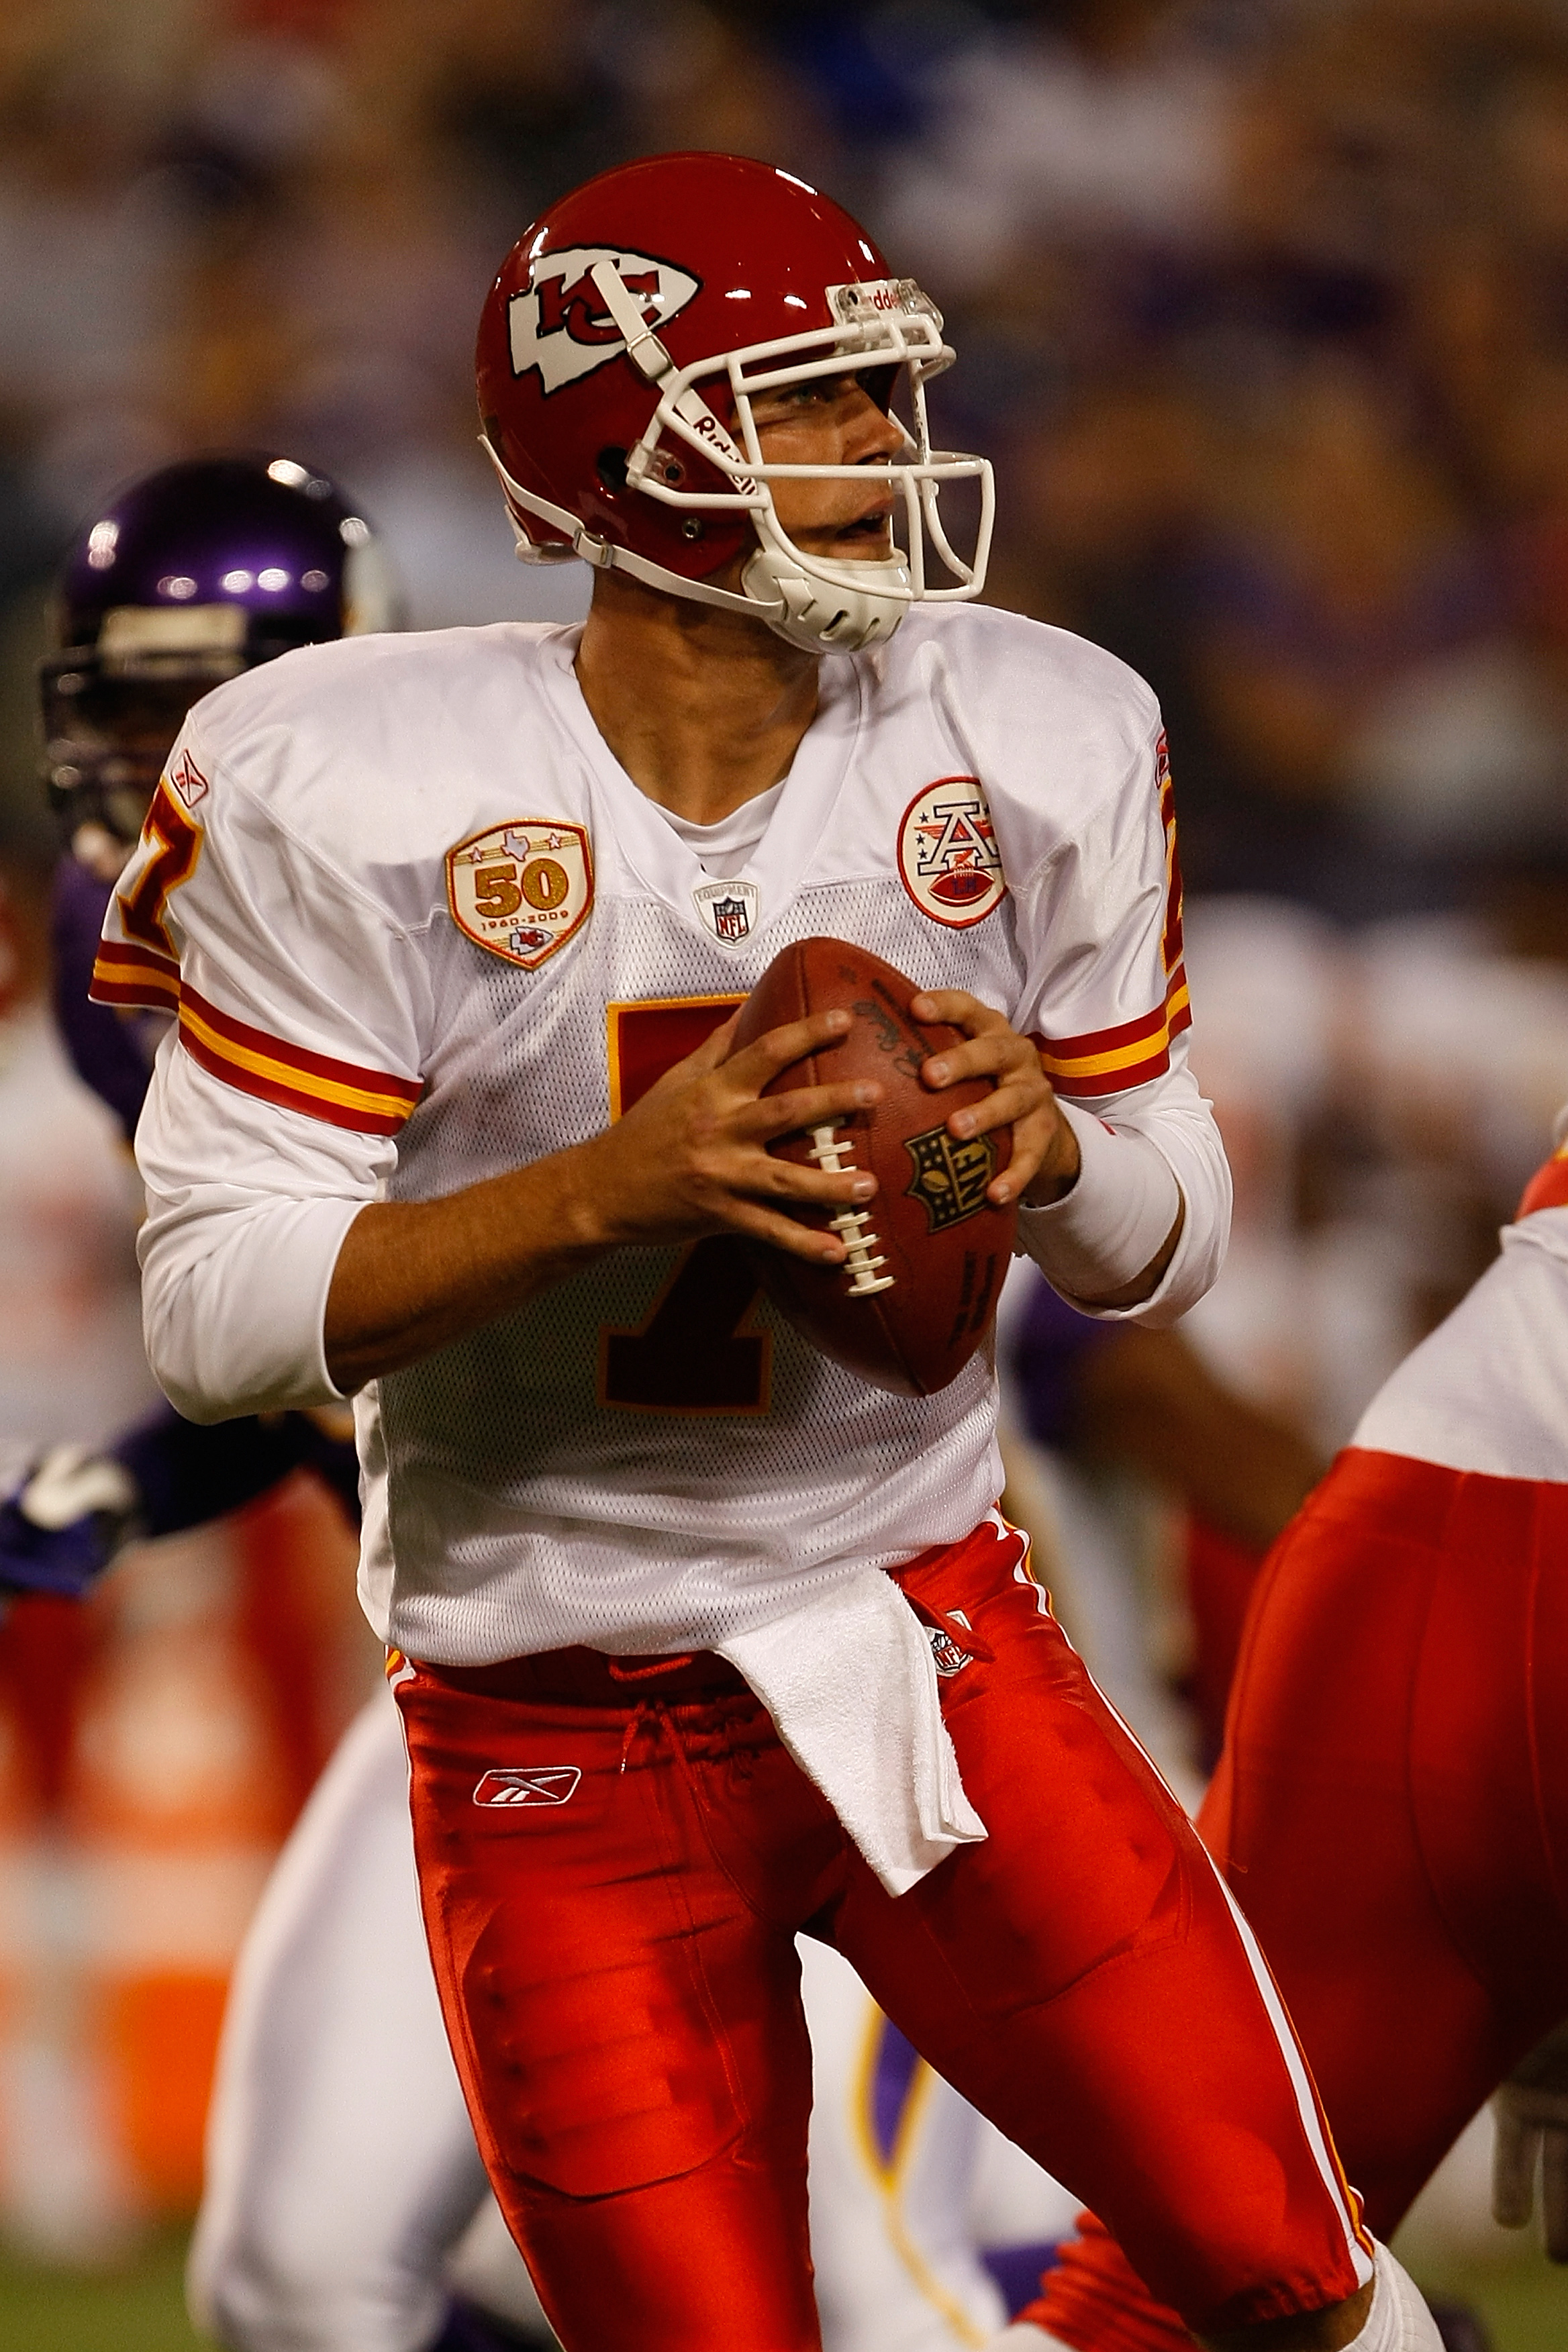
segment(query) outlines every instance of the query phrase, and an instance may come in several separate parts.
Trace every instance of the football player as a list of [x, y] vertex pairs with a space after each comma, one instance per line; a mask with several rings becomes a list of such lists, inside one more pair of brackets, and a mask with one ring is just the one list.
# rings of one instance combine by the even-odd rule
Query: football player
[[[499, 2259], [482, 2229], [468, 2236], [489, 2191], [447, 2045], [415, 1895], [403, 1750], [390, 1695], [367, 1706], [342, 1742], [275, 1872], [240, 1959], [212, 2116], [207, 2189], [192, 2257], [191, 2300], [211, 2333], [244, 2352], [306, 2345], [320, 2352], [484, 2352], [500, 2342], [549, 2340], [520, 2261]], [[88, 1002], [100, 928], [186, 708], [216, 682], [313, 637], [388, 625], [394, 610], [379, 551], [326, 478], [282, 458], [229, 457], [181, 464], [144, 478], [118, 494], [67, 557], [54, 614], [58, 646], [39, 669], [47, 786], [66, 840], [53, 890], [54, 998], [60, 1033], [79, 1073], [133, 1136], [164, 1015]], [[197, 1426], [163, 1408], [103, 1450], [57, 1448], [0, 1509], [0, 1589], [80, 1595], [130, 1539], [203, 1524], [244, 1505], [302, 1465], [320, 1472], [357, 1522], [357, 1457], [308, 1412]], [[947, 2181], [973, 2165], [975, 2119], [921, 2070], [906, 2074], [897, 2127], [897, 2176], [868, 2178], [835, 2140], [813, 2159], [830, 2177], [831, 2230], [816, 2260], [834, 2342], [971, 2343], [995, 2323], [996, 2295], [963, 2232], [892, 2201], [921, 2167]], [[854, 2108], [859, 2067], [838, 2046], [863, 2034], [863, 1998], [826, 1974], [811, 1991], [813, 2020], [832, 2042], [822, 2116]], [[863, 2288], [868, 2262], [880, 2283], [874, 2312]], [[195, 593], [158, 596], [163, 583], [192, 583]]]
[[[52, 889], [53, 1003], [59, 1033], [77, 1072], [132, 1138], [169, 1008], [120, 1008], [88, 999], [101, 925], [186, 709], [214, 686], [300, 645], [388, 626], [394, 614], [384, 560], [371, 530], [330, 481], [289, 458], [235, 456], [181, 462], [139, 479], [112, 499], [67, 556], [53, 612], [56, 648], [39, 667], [47, 785], [65, 841]], [[302, 1466], [321, 1475], [357, 1524], [359, 1475], [352, 1441], [315, 1414], [290, 1412], [202, 1428], [163, 1408], [100, 1450], [72, 1444], [50, 1449], [0, 1507], [0, 1593], [83, 1594], [128, 1541], [195, 1527], [244, 1506]]]
[[[1554, 1155], [1532, 1181], [1489, 1271], [1384, 1384], [1334, 1465], [1271, 1553], [1247, 1626], [1223, 1759], [1198, 1822], [1270, 1958], [1373, 2230], [1391, 2234], [1423, 2184], [1486, 2097], [1499, 2092], [1496, 2212], [1506, 2224], [1528, 2221], [1542, 2139], [1549, 2252], [1568, 2259], [1568, 2053], [1566, 2046], [1568, 1795], [1568, 1110]], [[1189, 2341], [1176, 2313], [1161, 2309], [1112, 2236], [1090, 2220], [1005, 2341], [1082, 2352], [1164, 2352]]]
[[[737, 158], [678, 155], [618, 168], [549, 208], [503, 265], [479, 330], [483, 433], [524, 552], [593, 562], [595, 602], [582, 631], [514, 625], [311, 648], [218, 689], [192, 714], [107, 920], [95, 987], [116, 1002], [178, 1005], [136, 1141], [150, 1205], [142, 1247], [149, 1353], [169, 1395], [196, 1418], [355, 1400], [367, 1503], [362, 1583], [405, 1719], [424, 1912], [453, 2047], [490, 2180], [568, 2352], [816, 2347], [805, 2196], [809, 2072], [795, 1931], [836, 1943], [895, 2024], [982, 2112], [1118, 2223], [1145, 2271], [1211, 2344], [1435, 2345], [1415, 2290], [1356, 2221], [1274, 1990], [1190, 1826], [1065, 1645], [995, 1497], [994, 1381], [984, 1352], [936, 1397], [892, 1397], [829, 1362], [759, 1306], [737, 1240], [835, 1267], [844, 1244], [793, 1209], [859, 1216], [875, 1180], [773, 1157], [769, 1139], [867, 1108], [874, 1084], [763, 1088], [848, 1025], [823, 1013], [731, 1053], [732, 1008], [789, 939], [845, 934], [921, 977], [914, 1014], [962, 1031], [924, 1080], [993, 1082], [949, 1127], [958, 1142], [1011, 1129], [1011, 1160], [989, 1188], [1055, 1285], [1098, 1314], [1170, 1319], [1213, 1279], [1229, 1198], [1214, 1126], [1186, 1068], [1179, 915], [1159, 714], [1139, 680], [1081, 642], [978, 606], [990, 517], [989, 467], [930, 446], [924, 385], [951, 358], [934, 307], [837, 208], [790, 174]], [[973, 551], [959, 553], [940, 493], [964, 483], [979, 506]]]

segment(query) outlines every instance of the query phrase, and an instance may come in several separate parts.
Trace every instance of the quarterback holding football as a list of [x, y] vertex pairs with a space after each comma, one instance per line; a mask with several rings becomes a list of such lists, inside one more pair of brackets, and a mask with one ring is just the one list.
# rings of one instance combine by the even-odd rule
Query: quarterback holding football
[[[453, 2049], [491, 2183], [567, 2352], [815, 2352], [805, 2177], [810, 2074], [795, 1934], [835, 1945], [914, 2046], [1115, 2231], [1142, 2276], [1211, 2345], [1412, 2352], [1437, 2342], [1414, 2289], [1362, 2228], [1268, 1975], [1187, 1822], [1064, 1642], [997, 1498], [991, 1264], [1016, 1241], [1086, 1313], [1171, 1320], [1214, 1279], [1229, 1213], [1224, 1155], [1190, 1072], [1170, 788], [1153, 698], [1110, 655], [978, 604], [991, 521], [989, 467], [931, 446], [924, 387], [952, 358], [936, 309], [837, 207], [787, 173], [738, 158], [681, 154], [616, 168], [546, 210], [502, 266], [479, 327], [479, 417], [523, 556], [595, 567], [594, 605], [582, 628], [511, 625], [310, 646], [219, 688], [191, 713], [105, 926], [100, 987], [178, 1009], [140, 1129], [146, 1337], [169, 1397], [198, 1421], [353, 1399], [366, 1506], [361, 1584], [403, 1716], [425, 1918]], [[942, 511], [952, 490], [973, 509], [972, 538]]]

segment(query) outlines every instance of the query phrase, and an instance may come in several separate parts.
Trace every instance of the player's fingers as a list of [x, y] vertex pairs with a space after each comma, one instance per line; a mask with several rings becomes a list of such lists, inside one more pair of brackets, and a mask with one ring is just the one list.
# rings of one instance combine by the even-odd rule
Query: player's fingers
[[999, 1077], [1027, 1073], [1042, 1076], [1037, 1051], [1004, 1024], [984, 1032], [956, 1046], [948, 1048], [921, 1065], [921, 1081], [935, 1090], [977, 1076]]
[[877, 1179], [868, 1171], [849, 1167], [837, 1171], [823, 1167], [803, 1165], [763, 1150], [749, 1154], [734, 1173], [732, 1191], [762, 1201], [786, 1200], [807, 1205], [834, 1209], [860, 1204], [876, 1195]]
[[1531, 2217], [1538, 2134], [1511, 2109], [1505, 2088], [1493, 2101], [1495, 2125], [1492, 2188], [1492, 2215], [1501, 2227], [1515, 2229], [1525, 2226]]
[[839, 1043], [852, 1024], [849, 1013], [835, 1009], [776, 1027], [730, 1056], [724, 1066], [726, 1078], [741, 1094], [758, 1095], [779, 1072], [809, 1055]]
[[769, 1209], [761, 1204], [737, 1202], [728, 1221], [731, 1230], [806, 1262], [831, 1266], [842, 1264], [847, 1253], [837, 1235], [808, 1224], [799, 1218]]
[[951, 1115], [947, 1122], [948, 1131], [958, 1140], [965, 1140], [1045, 1113], [1054, 1099], [1047, 1083], [1036, 1073], [1002, 1081], [980, 1101]]
[[1046, 1160], [1055, 1128], [1053, 1107], [1014, 1123], [1012, 1144], [1007, 1168], [987, 1187], [987, 1197], [1000, 1206], [1022, 1197]]
[[953, 989], [922, 992], [910, 1001], [911, 1017], [923, 1024], [942, 1023], [960, 1029], [968, 1036], [976, 1036], [991, 1029], [1009, 1027], [1004, 1013], [986, 1004], [967, 991]]
[[720, 1066], [729, 1058], [742, 1008], [737, 1006], [734, 1012], [712, 1032], [693, 1053], [679, 1064], [671, 1066], [671, 1069], [705, 1074]]
[[798, 1131], [806, 1133], [823, 1125], [835, 1126], [854, 1112], [872, 1108], [882, 1097], [883, 1088], [877, 1081], [866, 1080], [795, 1090], [784, 1094], [763, 1097], [737, 1113], [734, 1123], [737, 1132], [764, 1140]]

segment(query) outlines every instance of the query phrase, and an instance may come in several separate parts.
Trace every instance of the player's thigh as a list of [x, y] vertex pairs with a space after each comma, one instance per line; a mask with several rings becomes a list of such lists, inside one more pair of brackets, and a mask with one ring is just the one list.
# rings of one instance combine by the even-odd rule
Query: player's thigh
[[802, 1938], [803, 1989], [812, 2046], [815, 2089], [810, 2137], [811, 2235], [825, 2352], [946, 2352], [988, 2340], [1005, 2321], [1002, 2300], [978, 2256], [970, 2212], [982, 2119], [919, 2055], [882, 2014], [846, 1960], [827, 1946]]
[[412, 2352], [435, 2333], [444, 2304], [441, 2263], [482, 2200], [486, 2185], [440, 2015], [416, 1895], [402, 1737], [390, 1696], [379, 1692], [345, 1735], [278, 1863], [242, 1950], [226, 2023], [208, 2136], [207, 2179], [190, 2263], [193, 2305], [223, 2342], [254, 2352], [344, 2343]]
[[[1428, 2174], [1500, 2078], [1560, 2010], [1565, 1945], [1539, 1802], [1538, 1745], [1526, 1696], [1533, 1654], [1558, 1673], [1548, 1642], [1568, 1627], [1541, 1622], [1562, 1601], [1537, 1573], [1529, 1497], [1429, 1465], [1348, 1454], [1270, 1559], [1248, 1628], [1222, 1764], [1199, 1821], [1276, 1972], [1315, 2074], [1345, 2165], [1378, 2235], [1389, 2235]], [[1568, 1691], [1552, 1690], [1542, 1720], [1556, 1741]]]
[[[479, 1692], [422, 1668], [398, 1688], [409, 1736], [416, 1851], [437, 1981], [490, 2180], [567, 2352], [602, 2352], [635, 2342], [642, 2352], [707, 2352], [742, 2340], [761, 2352], [807, 2352], [818, 2343], [806, 2242], [805, 2154], [811, 2072], [792, 1936], [760, 1918], [712, 1856], [695, 1786], [705, 1769], [677, 1750], [667, 1717], [634, 1711]], [[481, 1792], [496, 1786], [551, 1793], [546, 1801], [486, 1803]]]
[[1264, 1971], [1190, 1825], [1037, 1600], [999, 1555], [954, 1557], [912, 1593], [970, 1656], [943, 1684], [944, 1710], [968, 1790], [989, 1831], [895, 1903], [859, 1873], [834, 1923], [837, 1938], [888, 2011], [959, 2090], [1119, 2231], [1142, 2272], [1191, 2317], [1236, 2325], [1352, 2293], [1361, 2268], [1308, 2080]]
[[1560, 2015], [1567, 1958], [1556, 1855], [1568, 1856], [1568, 1598], [1563, 1591], [1563, 1502], [1521, 1481], [1469, 1477], [1427, 1464], [1357, 1451], [1345, 1454], [1269, 1559], [1248, 1625], [1223, 1759], [1198, 1822], [1270, 1958], [1373, 2231], [1387, 2238], [1439, 2158], [1514, 2061]]

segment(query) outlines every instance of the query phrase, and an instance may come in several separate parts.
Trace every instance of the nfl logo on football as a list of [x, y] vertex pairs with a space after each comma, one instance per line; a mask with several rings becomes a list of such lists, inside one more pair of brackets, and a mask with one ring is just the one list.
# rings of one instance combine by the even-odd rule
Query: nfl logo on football
[[692, 895], [707, 929], [721, 944], [734, 944], [745, 940], [755, 927], [759, 903], [757, 886], [741, 880], [700, 885]]

